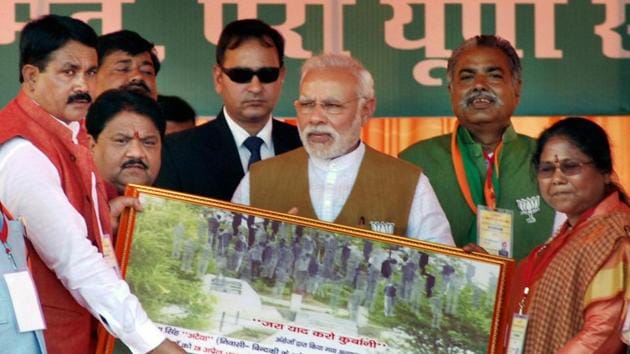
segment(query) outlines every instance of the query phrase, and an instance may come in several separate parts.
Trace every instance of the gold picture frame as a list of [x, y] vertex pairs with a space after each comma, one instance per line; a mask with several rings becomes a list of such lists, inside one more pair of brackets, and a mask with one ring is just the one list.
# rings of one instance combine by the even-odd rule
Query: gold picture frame
[[[502, 353], [505, 331], [507, 291], [514, 266], [513, 260], [495, 256], [466, 253], [457, 248], [265, 210], [150, 187], [131, 185], [125, 194], [139, 198], [145, 210], [140, 213], [130, 210], [123, 212], [116, 242], [116, 251], [122, 273], [150, 317], [168, 338], [180, 344], [190, 353], [438, 353], [456, 349], [462, 352]], [[100, 332], [98, 353], [108, 354], [129, 352], [106, 331]]]

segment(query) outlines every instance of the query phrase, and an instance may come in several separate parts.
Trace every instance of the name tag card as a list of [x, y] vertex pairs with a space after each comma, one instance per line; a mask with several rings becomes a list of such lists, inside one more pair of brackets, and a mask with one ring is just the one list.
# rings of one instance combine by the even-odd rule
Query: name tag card
[[528, 319], [527, 315], [514, 314], [510, 334], [507, 353], [510, 354], [521, 354], [523, 351]]
[[488, 251], [488, 253], [505, 257], [512, 257], [513, 235], [513, 211], [504, 209], [491, 209], [485, 206], [479, 205], [477, 215], [477, 225], [478, 245]]
[[3, 275], [8, 288], [11, 300], [20, 332], [25, 332], [45, 329], [45, 324], [41, 308], [32, 277], [28, 271], [18, 271], [20, 272], [7, 273]]

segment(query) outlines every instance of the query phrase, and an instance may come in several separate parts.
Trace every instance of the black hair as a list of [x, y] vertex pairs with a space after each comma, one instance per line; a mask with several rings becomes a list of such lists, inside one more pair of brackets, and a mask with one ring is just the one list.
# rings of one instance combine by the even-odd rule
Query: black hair
[[265, 47], [275, 47], [278, 55], [279, 62], [281, 68], [283, 66], [284, 52], [284, 39], [280, 33], [263, 21], [256, 19], [244, 19], [231, 22], [222, 30], [216, 49], [216, 62], [219, 66], [223, 65], [226, 50], [238, 48], [245, 40], [256, 39]]
[[192, 122], [194, 126], [196, 122], [196, 118], [197, 114], [191, 105], [187, 102], [178, 96], [174, 96], [158, 95], [157, 101], [162, 110], [164, 116], [167, 121], [180, 122]]
[[128, 30], [119, 30], [121, 31], [114, 32], [98, 37], [97, 51], [98, 57], [98, 62], [99, 66], [103, 64], [104, 59], [110, 54], [116, 51], [122, 51], [133, 56], [149, 51], [156, 75], [159, 71], [161, 65], [154, 49], [154, 44], [141, 36], [136, 32]]
[[461, 54], [464, 50], [473, 47], [482, 47], [495, 48], [500, 50], [504, 53], [508, 60], [513, 80], [521, 80], [522, 70], [520, 59], [515, 49], [508, 40], [507, 40], [495, 35], [478, 35], [468, 39], [461, 44], [453, 51], [451, 56], [448, 60], [447, 69], [447, 75], [449, 83], [452, 79], [455, 72], [453, 72]]
[[20, 35], [19, 81], [23, 82], [22, 68], [26, 65], [35, 65], [40, 71], [44, 71], [50, 59], [51, 54], [65, 45], [70, 41], [76, 41], [91, 48], [97, 48], [97, 35], [91, 27], [82, 21], [67, 16], [51, 15], [46, 15], [30, 22], [24, 27]]
[[85, 124], [88, 132], [96, 141], [108, 122], [121, 112], [133, 112], [146, 117], [150, 119], [159, 131], [161, 140], [163, 140], [166, 127], [166, 123], [160, 107], [155, 100], [143, 94], [123, 89], [114, 89], [106, 91], [99, 96], [90, 107], [87, 114]]
[[[556, 137], [561, 137], [565, 138], [593, 161], [593, 165], [603, 174], [614, 174], [612, 157], [609, 139], [604, 129], [597, 124], [583, 117], [569, 117], [559, 121], [543, 131], [540, 135], [537, 141], [536, 149], [532, 157], [532, 164], [536, 170], [539, 165], [542, 152], [545, 146], [550, 139]], [[630, 205], [630, 200], [620, 184], [612, 181], [607, 188], [607, 194], [618, 191], [623, 202]]]

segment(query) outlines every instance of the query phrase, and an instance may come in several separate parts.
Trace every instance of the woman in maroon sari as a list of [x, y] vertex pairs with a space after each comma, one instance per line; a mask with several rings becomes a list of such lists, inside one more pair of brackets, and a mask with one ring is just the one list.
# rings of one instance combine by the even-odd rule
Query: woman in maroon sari
[[567, 118], [556, 123], [541, 134], [533, 160], [541, 194], [547, 203], [557, 211], [566, 214], [567, 220], [556, 235], [546, 243], [536, 248], [519, 264], [511, 298], [513, 314], [521, 314], [527, 321], [523, 353], [623, 353], [626, 347], [621, 338], [621, 328], [627, 315], [630, 293], [630, 203], [621, 186], [613, 181], [614, 174], [610, 148], [606, 132], [596, 124], [584, 118]]

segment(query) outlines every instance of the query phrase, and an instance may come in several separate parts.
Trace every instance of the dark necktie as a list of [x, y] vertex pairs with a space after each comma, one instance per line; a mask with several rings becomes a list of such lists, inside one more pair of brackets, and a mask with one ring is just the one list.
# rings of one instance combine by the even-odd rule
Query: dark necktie
[[261, 160], [260, 148], [263, 143], [262, 139], [256, 136], [250, 136], [243, 143], [245, 147], [249, 150], [251, 154], [248, 163], [248, 170], [252, 163], [256, 162]]

